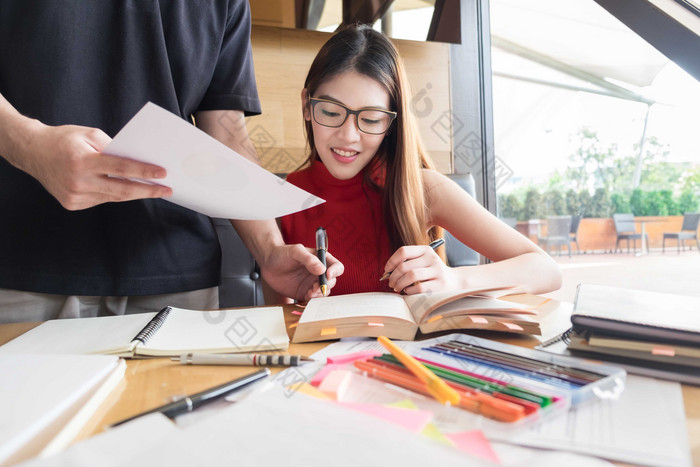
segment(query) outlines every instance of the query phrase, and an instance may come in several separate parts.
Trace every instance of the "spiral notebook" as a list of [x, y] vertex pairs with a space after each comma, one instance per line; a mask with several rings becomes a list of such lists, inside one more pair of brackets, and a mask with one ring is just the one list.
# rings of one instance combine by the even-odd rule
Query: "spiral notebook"
[[287, 349], [289, 342], [282, 307], [266, 307], [209, 311], [190, 310], [172, 307], [167, 307], [159, 312], [128, 315], [87, 318], [50, 320], [33, 329], [0, 347], [0, 353], [105, 354], [129, 357], [177, 356], [187, 352], [208, 353], [231, 353]]

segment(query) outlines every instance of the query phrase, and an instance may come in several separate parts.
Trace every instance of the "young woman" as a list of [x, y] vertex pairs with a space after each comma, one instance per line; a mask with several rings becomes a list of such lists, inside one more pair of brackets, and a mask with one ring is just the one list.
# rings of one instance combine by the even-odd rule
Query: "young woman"
[[[532, 293], [543, 293], [557, 289], [562, 281], [558, 265], [545, 253], [525, 237], [492, 215], [456, 184], [434, 170], [421, 144], [409, 107], [408, 83], [398, 52], [385, 36], [368, 26], [352, 26], [338, 32], [322, 47], [311, 66], [301, 96], [303, 113], [310, 154], [302, 170], [289, 174], [288, 181], [326, 200], [322, 205], [282, 218], [282, 233], [287, 243], [298, 243], [314, 248], [316, 227], [324, 227], [328, 234], [328, 251], [344, 264], [346, 270], [333, 289], [334, 294], [376, 291], [394, 291], [409, 294], [444, 290], [517, 285]], [[443, 262], [444, 252], [431, 249], [428, 244], [442, 235], [442, 228], [493, 262], [479, 266], [450, 267]], [[378, 280], [386, 272], [391, 272], [388, 281]]]

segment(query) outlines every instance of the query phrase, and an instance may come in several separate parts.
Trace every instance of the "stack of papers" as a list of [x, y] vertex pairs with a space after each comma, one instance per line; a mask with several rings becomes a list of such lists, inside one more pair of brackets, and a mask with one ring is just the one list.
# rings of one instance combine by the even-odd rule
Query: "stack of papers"
[[124, 362], [113, 356], [59, 355], [0, 355], [0, 372], [3, 382], [0, 386], [0, 398], [3, 402], [2, 416], [0, 420], [0, 466], [9, 465], [39, 455], [47, 455], [58, 451], [69, 444], [123, 377], [125, 369]]

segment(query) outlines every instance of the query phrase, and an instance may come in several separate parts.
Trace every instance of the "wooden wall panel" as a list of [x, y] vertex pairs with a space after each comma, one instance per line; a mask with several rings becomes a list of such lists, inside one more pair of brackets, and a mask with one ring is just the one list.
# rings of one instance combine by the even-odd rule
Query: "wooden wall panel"
[[[323, 32], [260, 26], [252, 26], [252, 43], [257, 83], [263, 111], [263, 115], [247, 118], [247, 127], [264, 167], [273, 172], [286, 173], [298, 167], [308, 154], [305, 144], [300, 94], [308, 69], [317, 52], [331, 34]], [[447, 173], [451, 172], [450, 106], [449, 51], [447, 44], [394, 40], [403, 58], [414, 94], [412, 109], [417, 119], [420, 132], [427, 149], [441, 172]]]

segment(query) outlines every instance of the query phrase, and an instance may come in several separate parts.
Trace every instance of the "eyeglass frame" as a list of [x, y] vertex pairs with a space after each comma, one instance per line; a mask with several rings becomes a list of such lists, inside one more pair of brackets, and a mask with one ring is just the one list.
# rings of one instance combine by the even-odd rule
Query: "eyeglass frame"
[[[359, 131], [366, 134], [375, 135], [381, 135], [386, 133], [390, 129], [393, 122], [396, 118], [398, 114], [396, 112], [378, 108], [374, 108], [352, 109], [338, 102], [332, 100], [308, 97], [308, 100], [311, 107], [311, 114], [314, 121], [320, 125], [331, 128], [338, 128], [345, 124], [349, 115], [355, 115], [356, 119], [356, 124]], [[318, 121], [315, 116], [315, 105], [320, 102], [325, 102], [337, 105], [345, 109], [346, 113], [345, 117], [341, 123], [335, 126], [323, 124]], [[371, 133], [361, 129], [359, 123], [359, 114], [364, 111], [378, 111], [389, 115], [390, 119], [386, 129], [380, 133]]]

